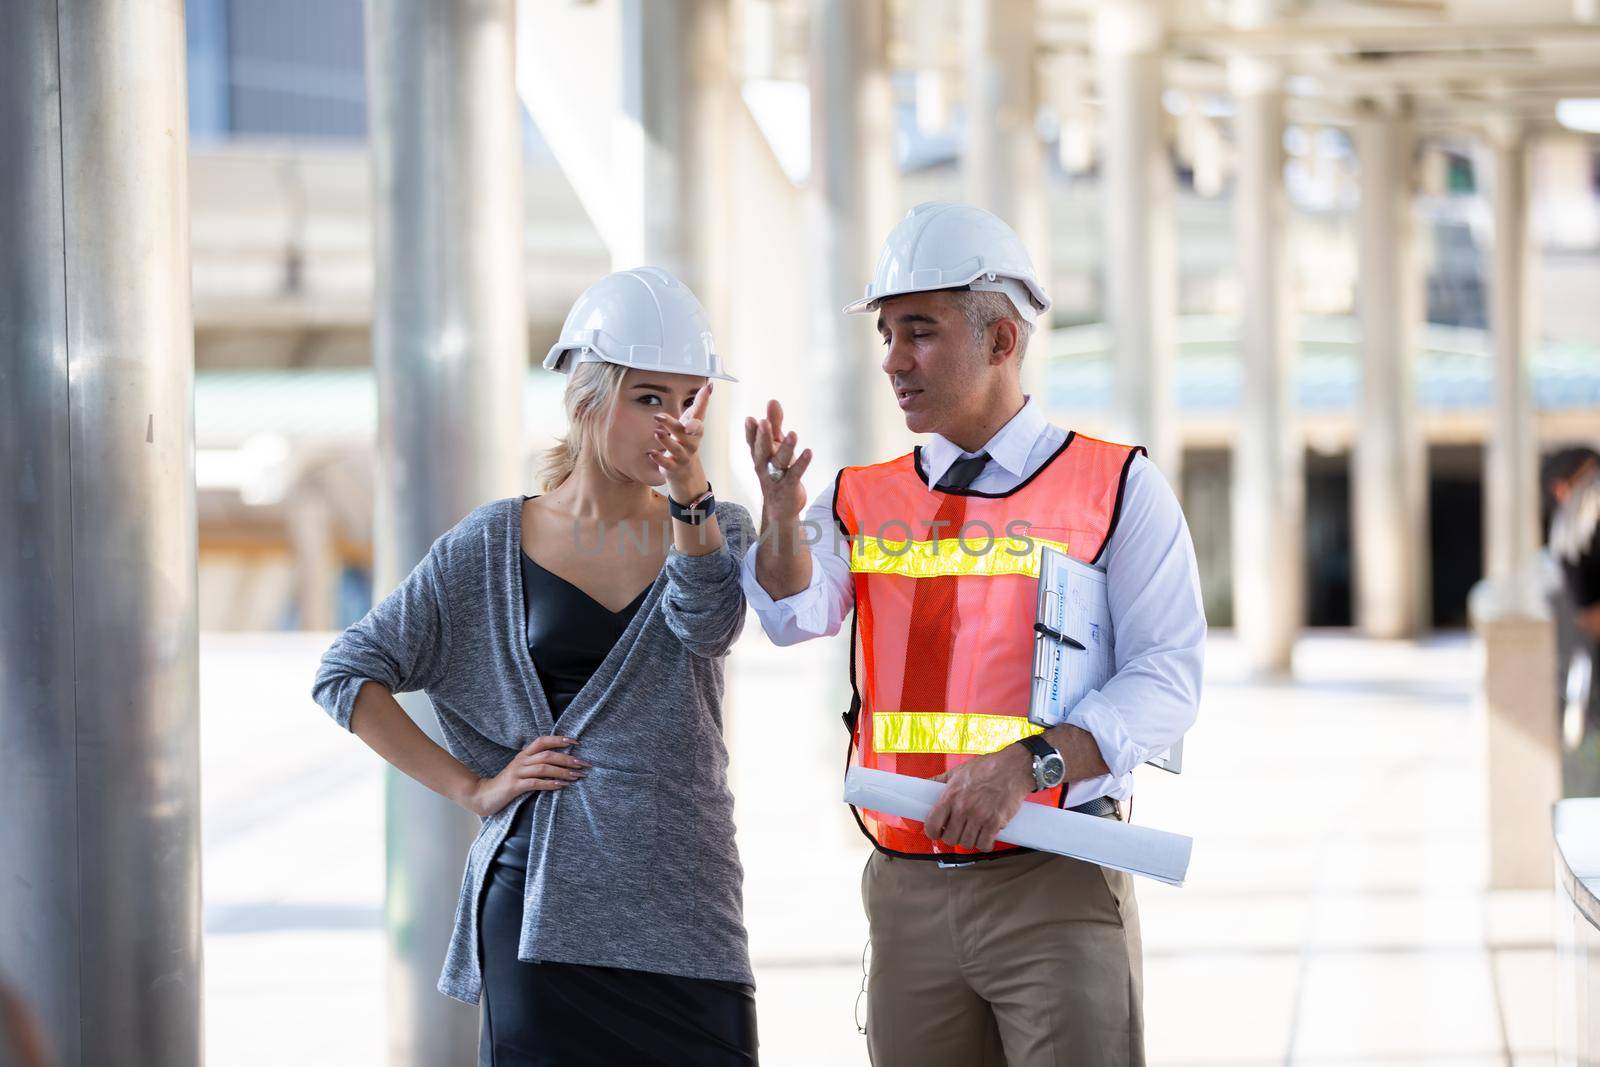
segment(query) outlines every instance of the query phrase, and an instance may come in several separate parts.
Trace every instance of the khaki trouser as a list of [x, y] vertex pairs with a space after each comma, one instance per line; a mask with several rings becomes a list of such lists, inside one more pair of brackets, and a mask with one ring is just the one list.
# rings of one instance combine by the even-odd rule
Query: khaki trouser
[[863, 874], [862, 893], [871, 933], [866, 1025], [870, 1058], [875, 1067], [1090, 1067], [1143, 1064], [1142, 949], [1131, 875], [1048, 853], [1028, 853], [947, 870], [930, 861], [894, 858], [874, 850]]

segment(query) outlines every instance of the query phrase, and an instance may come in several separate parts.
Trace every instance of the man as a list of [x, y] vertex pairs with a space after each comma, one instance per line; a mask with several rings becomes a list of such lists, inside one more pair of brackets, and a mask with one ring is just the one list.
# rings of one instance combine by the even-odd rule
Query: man
[[[763, 489], [762, 541], [742, 564], [745, 592], [772, 641], [781, 645], [836, 633], [852, 610], [852, 762], [949, 783], [925, 824], [865, 809], [856, 816], [875, 847], [862, 877], [872, 939], [867, 1020], [869, 1052], [876, 1065], [1135, 1064], [1143, 1063], [1141, 951], [1137, 907], [1128, 874], [995, 841], [997, 832], [1030, 800], [1122, 820], [1131, 799], [1133, 769], [1180, 738], [1196, 718], [1205, 627], [1192, 544], [1175, 496], [1142, 450], [1087, 438], [1051, 425], [1021, 388], [1020, 370], [1033, 325], [1050, 305], [1019, 239], [1000, 219], [969, 205], [930, 203], [915, 207], [888, 237], [867, 295], [846, 312], [875, 312], [885, 351], [882, 366], [911, 431], [929, 435], [924, 446], [886, 463], [844, 468], [800, 521], [806, 497], [799, 481], [811, 459], [772, 400], [765, 419], [746, 419], [746, 435]], [[1043, 734], [1027, 720], [1039, 545], [1047, 541], [1106, 572], [1117, 665], [1114, 677]]]
[[[1541, 469], [1542, 515], [1549, 555], [1559, 570], [1562, 579], [1552, 595], [1557, 623], [1558, 657], [1558, 703], [1563, 721], [1567, 703], [1577, 700], [1581, 719], [1575, 716], [1565, 740], [1569, 748], [1576, 748], [1585, 734], [1600, 729], [1600, 592], [1600, 454], [1587, 446], [1562, 449], [1545, 459]], [[1585, 680], [1573, 687], [1574, 679]]]
[[1592, 639], [1600, 638], [1600, 454], [1589, 448], [1580, 447], [1560, 450], [1545, 461], [1541, 479], [1546, 497], [1548, 546], [1561, 568], [1564, 586], [1572, 601], [1579, 629]]

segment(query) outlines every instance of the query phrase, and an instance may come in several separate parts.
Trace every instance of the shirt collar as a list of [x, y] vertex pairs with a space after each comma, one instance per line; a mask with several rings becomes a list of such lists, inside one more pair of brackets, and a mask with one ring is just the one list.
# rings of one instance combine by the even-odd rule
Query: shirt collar
[[920, 452], [923, 471], [930, 487], [938, 485], [955, 460], [988, 452], [992, 461], [1017, 478], [1024, 476], [1028, 458], [1048, 423], [1031, 395], [1026, 397], [1023, 407], [976, 452], [966, 452], [953, 442], [938, 434], [932, 434]]

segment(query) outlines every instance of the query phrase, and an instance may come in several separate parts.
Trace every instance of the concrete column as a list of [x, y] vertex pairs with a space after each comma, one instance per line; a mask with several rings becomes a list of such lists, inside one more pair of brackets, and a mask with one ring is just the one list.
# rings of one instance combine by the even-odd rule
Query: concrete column
[[[1037, 46], [1037, 13], [1035, 0], [964, 0], [962, 29], [965, 53], [967, 113], [963, 165], [967, 200], [994, 213], [1013, 227], [1021, 237], [1047, 292], [1051, 292], [1044, 157], [1035, 125], [1040, 95]], [[1045, 392], [1050, 323], [1048, 312], [1035, 326], [1028, 356], [1023, 363], [1023, 389], [1048, 408]]]
[[[731, 51], [728, 0], [622, 0], [621, 110], [616, 135], [616, 176], [626, 224], [613, 254], [613, 270], [648, 264], [664, 267], [689, 285], [706, 308], [715, 334], [725, 350], [730, 336], [730, 234], [732, 193], [728, 184], [731, 113], [736, 91], [729, 66]], [[701, 455], [713, 486], [729, 481], [730, 421], [743, 414], [732, 409], [733, 391], [723, 384], [708, 424]], [[734, 374], [739, 377], [738, 358], [727, 352]]]
[[934, 137], [945, 133], [951, 125], [953, 105], [960, 92], [961, 72], [945, 59], [951, 49], [951, 34], [959, 24], [958, 3], [963, 0], [920, 0], [915, 9], [916, 17], [906, 21], [903, 29], [914, 57], [919, 65], [915, 73], [914, 94], [916, 124], [924, 136]]
[[691, 154], [696, 119], [690, 101], [689, 43], [694, 21], [695, 0], [622, 0], [620, 7], [622, 36], [620, 116], [616, 139], [617, 195], [629, 224], [613, 251], [613, 269], [626, 269], [644, 264], [664, 267], [693, 288], [690, 221], [685, 216], [690, 206], [690, 182], [696, 170]]
[[1177, 484], [1181, 453], [1177, 430], [1173, 372], [1177, 280], [1174, 250], [1173, 178], [1164, 131], [1162, 56], [1164, 32], [1159, 5], [1153, 0], [1130, 0], [1096, 7], [1094, 39], [1103, 112], [1101, 127], [1105, 141], [1101, 181], [1105, 203], [1105, 317], [1113, 336], [1113, 437], [1146, 446], [1169, 480]]
[[336, 612], [341, 571], [335, 543], [334, 511], [318, 489], [304, 485], [290, 494], [283, 505], [294, 562], [294, 590], [300, 629], [326, 632], [336, 627]]
[[0, 983], [11, 987], [59, 1067], [194, 1067], [203, 1061], [198, 719], [197, 575], [184, 4], [179, 0], [25, 0], [0, 5], [0, 136], [9, 155], [0, 171], [0, 586], [0, 760]]
[[1487, 449], [1485, 511], [1487, 579], [1474, 588], [1469, 605], [1484, 648], [1490, 824], [1490, 885], [1494, 888], [1543, 888], [1552, 884], [1547, 823], [1551, 807], [1561, 796], [1561, 754], [1557, 722], [1549, 711], [1556, 703], [1556, 640], [1538, 572], [1537, 450], [1528, 359], [1532, 350], [1528, 235], [1527, 130], [1509, 118], [1487, 125], [1484, 165], [1490, 176], [1494, 231], [1489, 310], [1496, 368], [1493, 425]]
[[[367, 4], [370, 134], [374, 181], [375, 295], [373, 341], [379, 391], [379, 470], [376, 507], [376, 588], [382, 593], [395, 586], [425, 554], [433, 541], [478, 504], [519, 491], [522, 378], [527, 365], [520, 129], [514, 82], [513, 0], [373, 0]], [[464, 856], [479, 827], [475, 818], [392, 769], [385, 780], [388, 828], [389, 1034], [392, 1065], [475, 1064], [479, 1013], [440, 995], [435, 989], [454, 915]], [[426, 695], [419, 692], [400, 697], [403, 706], [436, 741], [443, 741]]]
[[1285, 122], [1280, 70], [1270, 62], [1252, 57], [1235, 57], [1228, 69], [1236, 108], [1238, 178], [1233, 197], [1243, 303], [1240, 335], [1243, 377], [1240, 432], [1232, 454], [1232, 520], [1235, 625], [1253, 668], [1261, 672], [1287, 673], [1304, 614], [1304, 458], [1294, 393], [1297, 356], [1294, 336], [1283, 141]]
[[[869, 463], [908, 451], [913, 441], [881, 368], [883, 354], [870, 316], [844, 315], [840, 309], [860, 297], [871, 276], [880, 245], [896, 220], [890, 201], [894, 186], [893, 117], [887, 60], [888, 14], [884, 0], [811, 0], [810, 11], [809, 72], [811, 120], [811, 167], [804, 205], [809, 244], [809, 366], [792, 380], [807, 391], [804, 420], [793, 423], [802, 440], [815, 450], [806, 484], [817, 494], [844, 464]], [[841, 640], [819, 650], [818, 673], [828, 684], [826, 700], [831, 706], [848, 706], [851, 647]], [[849, 827], [837, 819], [831, 823], [841, 841], [848, 840]], [[757, 397], [753, 409], [764, 412], [765, 397]]]
[[1354, 127], [1360, 171], [1358, 310], [1361, 327], [1362, 391], [1353, 465], [1355, 594], [1357, 623], [1368, 636], [1390, 638], [1414, 637], [1426, 628], [1430, 584], [1426, 518], [1426, 456], [1417, 421], [1413, 368], [1422, 306], [1422, 278], [1416, 262], [1412, 200], [1413, 133], [1402, 115], [1373, 105]]
[[1492, 124], [1487, 131], [1494, 237], [1489, 299], [1489, 322], [1495, 354], [1495, 386], [1492, 429], [1486, 451], [1485, 492], [1486, 572], [1491, 584], [1502, 591], [1501, 602], [1523, 598], [1511, 595], [1515, 587], [1526, 582], [1525, 572], [1534, 564], [1539, 548], [1537, 474], [1538, 458], [1529, 363], [1533, 349], [1534, 329], [1528, 229], [1527, 130], [1511, 121]]
[[1485, 735], [1490, 831], [1490, 887], [1498, 889], [1533, 889], [1551, 886], [1549, 823], [1551, 809], [1562, 796], [1562, 769], [1557, 719], [1550, 711], [1556, 706], [1555, 635], [1551, 620], [1526, 614], [1474, 620], [1484, 648]]
[[870, 278], [879, 245], [893, 224], [887, 204], [893, 180], [891, 99], [887, 65], [887, 13], [881, 0], [812, 0], [810, 33], [811, 173], [807, 202], [813, 261], [811, 402], [809, 416], [815, 453], [812, 469], [825, 479], [846, 463], [870, 462], [877, 457], [875, 413], [898, 412], [882, 374], [876, 336], [866, 317], [842, 315], [841, 308], [859, 297]]

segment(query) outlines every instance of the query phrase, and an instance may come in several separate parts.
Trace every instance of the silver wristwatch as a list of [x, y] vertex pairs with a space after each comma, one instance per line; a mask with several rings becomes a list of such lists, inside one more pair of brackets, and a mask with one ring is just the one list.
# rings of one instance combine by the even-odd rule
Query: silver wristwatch
[[1039, 735], [1031, 735], [1021, 739], [1021, 743], [1032, 753], [1032, 767], [1036, 791], [1053, 788], [1061, 784], [1065, 778], [1065, 762], [1060, 753]]

